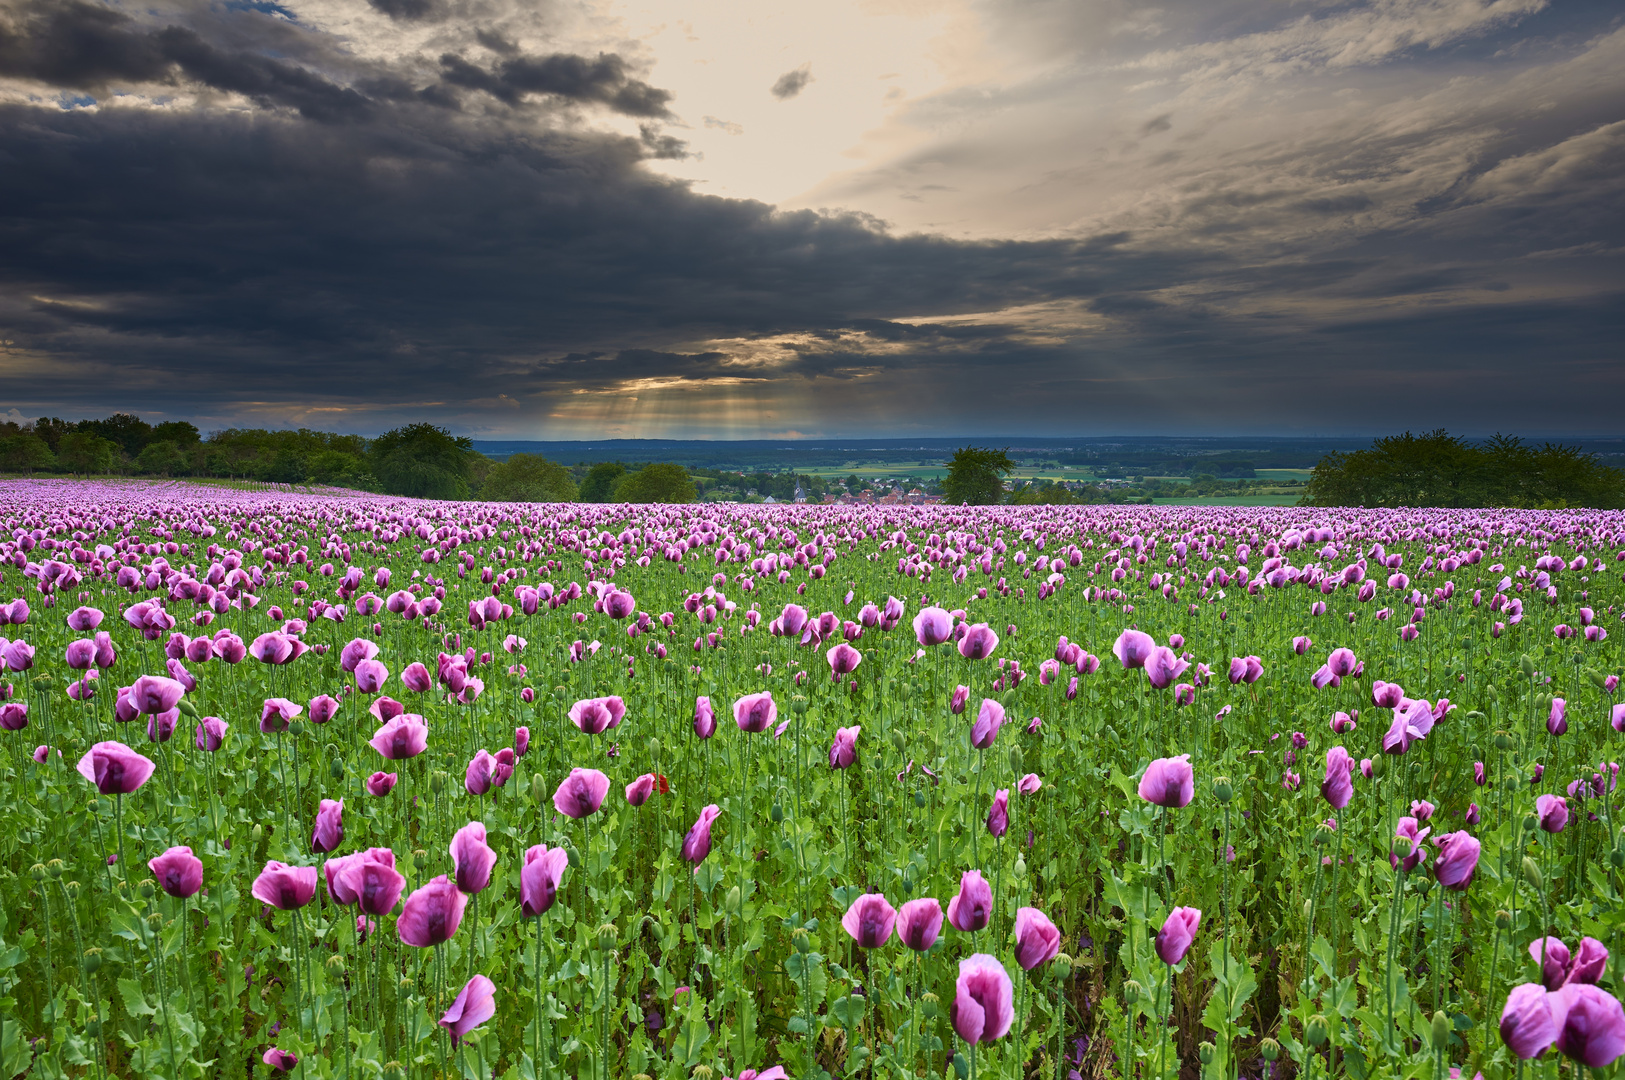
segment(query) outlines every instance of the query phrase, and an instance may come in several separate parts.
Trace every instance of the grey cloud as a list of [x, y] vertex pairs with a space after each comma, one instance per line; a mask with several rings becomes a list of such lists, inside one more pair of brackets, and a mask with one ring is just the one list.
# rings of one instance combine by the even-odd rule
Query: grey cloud
[[439, 0], [366, 0], [371, 7], [395, 20], [408, 21], [426, 20], [444, 17], [445, 11]]
[[625, 61], [616, 54], [600, 54], [594, 59], [566, 53], [543, 56], [513, 55], [489, 70], [482, 68], [450, 52], [440, 57], [444, 82], [469, 89], [483, 91], [508, 104], [518, 104], [527, 94], [542, 94], [602, 104], [618, 112], [634, 117], [661, 118], [669, 116], [667, 105], [673, 95], [630, 76]]
[[1165, 113], [1152, 118], [1141, 125], [1140, 132], [1142, 137], [1171, 130], [1172, 126], [1172, 114]]
[[788, 100], [798, 95], [813, 79], [810, 69], [810, 62], [796, 69], [781, 75], [770, 88], [770, 93], [779, 100]]

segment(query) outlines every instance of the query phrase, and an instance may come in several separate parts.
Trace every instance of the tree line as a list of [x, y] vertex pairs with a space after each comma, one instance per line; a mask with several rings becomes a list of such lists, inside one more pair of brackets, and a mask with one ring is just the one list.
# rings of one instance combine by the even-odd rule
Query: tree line
[[315, 431], [230, 428], [204, 434], [185, 420], [150, 424], [133, 415], [121, 413], [107, 418], [70, 421], [48, 416], [30, 423], [0, 422], [0, 471], [11, 473], [115, 474], [166, 477], [207, 477], [293, 484], [322, 484], [388, 494], [440, 499], [504, 501], [691, 502], [698, 496], [695, 484], [680, 464], [650, 463], [630, 469], [617, 462], [572, 469], [538, 455], [516, 454], [500, 463], [474, 450], [471, 440], [426, 422], [399, 427], [371, 440], [359, 435]]
[[1314, 506], [1404, 507], [1625, 508], [1625, 472], [1578, 448], [1546, 442], [1536, 446], [1512, 436], [1499, 435], [1474, 444], [1440, 429], [1419, 435], [1405, 433], [1375, 440], [1368, 449], [1328, 453], [1316, 466], [1299, 505]]

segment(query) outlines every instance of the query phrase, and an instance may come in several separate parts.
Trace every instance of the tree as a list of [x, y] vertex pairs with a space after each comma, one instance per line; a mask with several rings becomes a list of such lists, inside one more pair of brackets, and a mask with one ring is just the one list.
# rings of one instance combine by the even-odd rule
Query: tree
[[77, 427], [79, 431], [92, 433], [113, 442], [128, 455], [135, 456], [152, 437], [152, 428], [137, 416], [123, 413], [116, 413], [105, 419], [89, 419], [80, 421]]
[[57, 451], [61, 438], [68, 433], [76, 429], [72, 422], [53, 417], [41, 417], [35, 422], [34, 433], [46, 443], [53, 453]]
[[184, 421], [168, 421], [152, 427], [149, 441], [169, 440], [184, 448], [201, 441], [199, 430], [191, 423]]
[[56, 464], [55, 456], [44, 440], [33, 434], [26, 433], [13, 436], [0, 443], [0, 469], [10, 472], [30, 472], [49, 469]]
[[64, 434], [60, 439], [57, 450], [58, 463], [63, 470], [79, 474], [105, 473], [111, 471], [118, 448], [116, 444], [89, 431], [74, 431]]
[[424, 498], [462, 499], [467, 497], [471, 458], [474, 454], [470, 438], [453, 436], [446, 429], [426, 423], [417, 423], [389, 431], [375, 440], [369, 450], [373, 471], [386, 493]]
[[863, 486], [863, 481], [857, 474], [853, 473], [848, 476], [845, 481], [845, 486], [850, 494], [855, 495], [859, 493]]
[[480, 490], [479, 497], [486, 501], [521, 502], [573, 502], [578, 492], [568, 469], [539, 455], [518, 453], [492, 468]]
[[1595, 457], [1576, 448], [1548, 443], [1534, 449], [1516, 438], [1497, 435], [1480, 446], [1471, 444], [1440, 429], [1420, 436], [1407, 433], [1375, 440], [1367, 450], [1327, 454], [1316, 466], [1299, 505], [1317, 506], [1406, 507], [1427, 506], [1453, 508], [1506, 506], [1525, 507], [1579, 506], [1605, 508], [1625, 507], [1625, 472], [1602, 465]]
[[655, 462], [626, 477], [616, 486], [616, 501], [632, 503], [693, 503], [697, 496], [696, 486], [681, 465]]
[[1002, 477], [1014, 470], [1015, 464], [1008, 456], [1006, 451], [966, 446], [956, 451], [948, 464], [948, 475], [943, 484], [945, 502], [958, 505], [987, 505], [999, 503], [1003, 496]]
[[581, 501], [602, 503], [614, 500], [617, 486], [626, 474], [625, 466], [617, 462], [601, 462], [592, 467], [580, 488], [579, 497]]
[[148, 474], [157, 474], [168, 476], [179, 474], [186, 471], [187, 457], [174, 440], [165, 439], [149, 442], [138, 454], [134, 463], [137, 472]]

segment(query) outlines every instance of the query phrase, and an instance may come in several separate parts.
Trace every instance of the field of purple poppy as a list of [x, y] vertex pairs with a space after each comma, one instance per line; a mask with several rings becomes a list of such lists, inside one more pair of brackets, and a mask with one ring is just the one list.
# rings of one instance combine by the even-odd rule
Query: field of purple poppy
[[1618, 624], [1625, 615], [1625, 513], [1596, 511], [1337, 510], [1251, 507], [914, 507], [503, 505], [202, 489], [182, 484], [0, 482], [0, 1077], [667, 1078], [998, 1077], [1261, 1080], [1619, 1074], [1625, 1034], [1617, 968], [1625, 852], [1611, 814], [1624, 721]]

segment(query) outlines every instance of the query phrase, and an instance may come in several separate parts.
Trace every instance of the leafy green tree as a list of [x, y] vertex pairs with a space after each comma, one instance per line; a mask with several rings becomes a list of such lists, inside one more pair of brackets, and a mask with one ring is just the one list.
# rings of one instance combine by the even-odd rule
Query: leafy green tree
[[293, 447], [283, 447], [277, 451], [274, 457], [268, 462], [262, 462], [257, 471], [257, 478], [270, 482], [294, 484], [305, 483], [309, 478], [309, 471], [306, 457]]
[[198, 429], [191, 423], [184, 421], [167, 421], [152, 427], [149, 441], [167, 440], [172, 441], [182, 448], [198, 443], [201, 437]]
[[58, 466], [69, 472], [79, 474], [95, 474], [111, 472], [119, 448], [117, 444], [90, 431], [73, 431], [62, 435], [57, 448]]
[[467, 497], [473, 450], [470, 438], [452, 436], [446, 429], [426, 423], [418, 423], [390, 430], [373, 442], [369, 451], [373, 473], [378, 479], [385, 493], [435, 499], [462, 499]]
[[616, 488], [616, 501], [632, 503], [689, 503], [696, 501], [697, 493], [695, 485], [681, 465], [668, 463], [653, 463], [622, 479]]
[[135, 457], [152, 436], [152, 428], [137, 416], [124, 413], [116, 413], [107, 418], [82, 420], [77, 426], [79, 431], [95, 434], [114, 443], [126, 454]]
[[617, 487], [627, 473], [625, 467], [617, 462], [601, 462], [592, 466], [580, 488], [579, 495], [580, 501], [602, 503], [614, 501]]
[[145, 474], [156, 474], [166, 476], [178, 475], [187, 471], [188, 460], [186, 455], [174, 440], [164, 439], [147, 443], [136, 457], [134, 465], [137, 472]]
[[358, 456], [335, 450], [322, 450], [306, 459], [308, 478], [316, 483], [331, 484], [343, 482], [353, 482], [365, 472], [365, 465]]
[[946, 503], [959, 505], [986, 505], [999, 503], [1004, 495], [1002, 478], [1016, 468], [1006, 451], [966, 446], [956, 451], [948, 464], [948, 475], [942, 484]]
[[34, 429], [35, 435], [42, 439], [54, 454], [58, 449], [59, 443], [62, 437], [75, 429], [75, 424], [55, 417], [41, 417], [35, 422]]
[[848, 476], [844, 482], [846, 489], [850, 494], [855, 495], [862, 489], [863, 481], [857, 474], [853, 473]]
[[513, 455], [489, 471], [478, 497], [487, 501], [522, 502], [570, 502], [576, 499], [576, 486], [567, 468], [538, 455], [520, 453]]
[[51, 469], [56, 463], [56, 458], [45, 441], [34, 434], [22, 433], [0, 441], [0, 469], [10, 472], [31, 472]]

